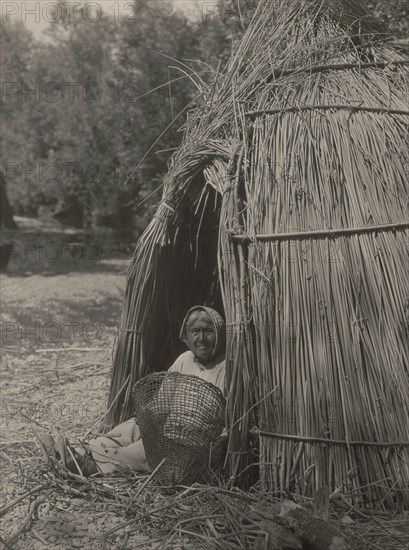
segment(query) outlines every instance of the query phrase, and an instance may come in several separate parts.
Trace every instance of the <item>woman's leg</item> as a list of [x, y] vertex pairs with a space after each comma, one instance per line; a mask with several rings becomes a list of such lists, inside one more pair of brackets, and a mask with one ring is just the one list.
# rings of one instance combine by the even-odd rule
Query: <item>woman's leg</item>
[[99, 436], [89, 441], [89, 448], [91, 449], [92, 455], [100, 471], [106, 476], [125, 471], [133, 470], [144, 473], [151, 471], [147, 462], [139, 428], [134, 417], [131, 419], [119, 425], [103, 436]]

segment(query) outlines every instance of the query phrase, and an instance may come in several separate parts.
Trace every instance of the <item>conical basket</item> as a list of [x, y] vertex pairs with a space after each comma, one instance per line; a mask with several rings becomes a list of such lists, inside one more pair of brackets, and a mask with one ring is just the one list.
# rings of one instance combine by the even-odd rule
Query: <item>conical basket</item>
[[154, 477], [163, 484], [170, 485], [191, 483], [198, 479], [208, 464], [210, 447], [224, 429], [225, 400], [220, 390], [214, 385], [194, 376], [175, 373], [162, 372], [148, 375], [134, 385], [133, 391], [135, 414], [140, 429], [148, 463], [152, 471], [163, 462]]

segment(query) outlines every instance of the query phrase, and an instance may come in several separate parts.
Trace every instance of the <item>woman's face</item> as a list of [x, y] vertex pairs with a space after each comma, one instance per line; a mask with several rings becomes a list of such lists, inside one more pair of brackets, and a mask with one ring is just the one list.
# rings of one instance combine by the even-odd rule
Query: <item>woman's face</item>
[[197, 359], [201, 361], [206, 361], [212, 358], [216, 341], [216, 330], [209, 316], [205, 313], [197, 314], [193, 313], [191, 318], [187, 320], [186, 335], [186, 343]]

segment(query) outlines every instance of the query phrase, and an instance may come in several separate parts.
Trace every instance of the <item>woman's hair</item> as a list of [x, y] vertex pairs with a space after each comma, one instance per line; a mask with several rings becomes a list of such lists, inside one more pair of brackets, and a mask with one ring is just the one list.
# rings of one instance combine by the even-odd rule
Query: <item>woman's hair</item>
[[205, 313], [212, 323], [215, 329], [216, 335], [215, 345], [213, 351], [212, 356], [214, 356], [225, 347], [225, 322], [219, 313], [214, 309], [204, 306], [193, 306], [187, 313], [182, 323], [180, 334], [180, 339], [184, 342], [186, 341], [188, 324], [198, 316]]

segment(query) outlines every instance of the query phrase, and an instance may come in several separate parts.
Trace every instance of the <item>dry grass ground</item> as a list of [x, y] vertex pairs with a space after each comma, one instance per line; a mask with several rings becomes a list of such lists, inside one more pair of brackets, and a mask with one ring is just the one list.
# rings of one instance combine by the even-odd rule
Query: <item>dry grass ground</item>
[[[6, 275], [1, 276], [2, 330], [1, 397], [1, 415], [0, 466], [2, 474], [1, 507], [27, 492], [29, 482], [25, 474], [31, 467], [40, 466], [40, 453], [34, 438], [33, 429], [45, 428], [60, 431], [71, 437], [80, 437], [98, 420], [105, 410], [112, 351], [125, 283], [126, 257], [101, 257], [96, 261], [96, 246], [83, 244], [82, 252], [87, 251], [89, 257], [84, 259], [80, 246], [68, 248], [68, 242], [75, 242], [79, 238], [28, 220], [19, 220], [21, 229], [10, 237], [16, 244]], [[92, 548], [92, 535], [101, 532], [103, 522], [107, 528], [121, 519], [98, 503], [77, 501], [57, 492], [41, 506], [34, 526], [16, 542], [15, 548], [65, 548], [69, 547]], [[2, 517], [1, 536], [7, 540], [22, 524], [26, 516], [30, 499], [26, 499]]]

